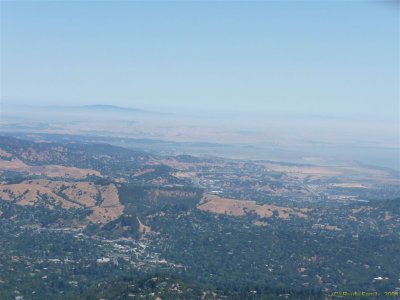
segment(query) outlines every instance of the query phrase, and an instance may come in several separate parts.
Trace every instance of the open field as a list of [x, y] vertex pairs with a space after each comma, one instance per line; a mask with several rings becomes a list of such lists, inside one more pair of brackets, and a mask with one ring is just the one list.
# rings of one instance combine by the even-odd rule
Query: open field
[[65, 209], [77, 208], [88, 209], [93, 211], [87, 218], [88, 221], [95, 223], [107, 223], [118, 218], [123, 212], [124, 206], [120, 203], [117, 189], [113, 183], [105, 186], [96, 185], [90, 182], [74, 182], [40, 180], [30, 180], [15, 184], [6, 184], [0, 185], [0, 198], [6, 201], [12, 201], [18, 205], [27, 206], [31, 206], [42, 205], [46, 206], [50, 209], [60, 206]]
[[6, 160], [0, 159], [0, 170], [7, 171], [23, 172], [27, 173], [31, 175], [38, 175], [50, 177], [61, 177], [79, 179], [83, 179], [90, 175], [94, 175], [99, 177], [103, 176], [98, 171], [73, 167], [69, 167], [58, 165], [48, 165], [32, 166], [25, 163], [18, 159]]
[[307, 210], [303, 209], [299, 209], [266, 204], [262, 205], [257, 205], [256, 201], [246, 200], [239, 200], [227, 198], [223, 198], [215, 195], [206, 194], [203, 199], [202, 203], [198, 204], [198, 209], [214, 213], [221, 214], [225, 214], [235, 216], [242, 216], [253, 213], [257, 215], [262, 218], [269, 218], [276, 214], [279, 218], [283, 219], [287, 219], [294, 216], [295, 217], [307, 218]]

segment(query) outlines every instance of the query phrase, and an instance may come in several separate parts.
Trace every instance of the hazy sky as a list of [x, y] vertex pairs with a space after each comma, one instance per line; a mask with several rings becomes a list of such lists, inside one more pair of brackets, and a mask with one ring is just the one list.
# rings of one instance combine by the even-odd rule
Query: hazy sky
[[252, 110], [260, 112], [276, 112], [345, 115], [399, 116], [399, 8], [392, 3], [356, 1], [262, 2], [66, 2], [15, 2], [1, 1], [1, 97], [4, 103], [29, 103], [43, 105], [110, 104], [143, 108], [172, 108], [232, 110]]

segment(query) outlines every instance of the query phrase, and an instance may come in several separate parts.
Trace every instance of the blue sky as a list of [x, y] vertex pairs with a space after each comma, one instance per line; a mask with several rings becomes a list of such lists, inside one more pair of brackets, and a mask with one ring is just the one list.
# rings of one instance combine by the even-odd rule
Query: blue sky
[[390, 3], [357, 1], [187, 2], [11, 2], [2, 1], [1, 6], [1, 98], [4, 103], [48, 105], [106, 104], [153, 109], [196, 109], [230, 111], [252, 111], [272, 113], [391, 117], [399, 118], [399, 8]]

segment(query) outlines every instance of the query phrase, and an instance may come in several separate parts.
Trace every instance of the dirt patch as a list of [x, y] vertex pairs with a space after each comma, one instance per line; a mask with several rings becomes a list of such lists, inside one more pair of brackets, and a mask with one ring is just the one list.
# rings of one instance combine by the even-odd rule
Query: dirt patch
[[0, 157], [11, 158], [13, 155], [6, 151], [2, 149], [0, 149]]
[[137, 220], [139, 224], [139, 231], [141, 234], [145, 234], [151, 232], [151, 227], [149, 226], [144, 225], [140, 220], [138, 217]]
[[341, 231], [342, 229], [334, 225], [320, 224], [315, 224], [311, 227], [314, 229], [319, 229], [331, 231]]
[[330, 185], [333, 187], [342, 188], [360, 188], [364, 189], [368, 188], [368, 186], [364, 184], [350, 183], [336, 183], [338, 184], [334, 184]]
[[187, 179], [192, 178], [194, 177], [194, 173], [178, 172], [176, 172], [171, 175], [177, 178], [182, 178]]
[[243, 216], [247, 214], [253, 213], [263, 218], [271, 218], [274, 214], [278, 217], [282, 219], [287, 219], [292, 216], [304, 218], [308, 218], [305, 212], [298, 209], [265, 204], [261, 205], [256, 204], [256, 201], [248, 200], [239, 200], [228, 198], [224, 198], [214, 195], [206, 194], [203, 199], [201, 203], [196, 207], [201, 210], [219, 214], [225, 214], [235, 216]]
[[301, 273], [305, 272], [307, 269], [303, 267], [299, 267], [301, 268], [298, 268], [298, 272]]
[[391, 220], [393, 217], [390, 213], [386, 211], [385, 213], [384, 220], [387, 221]]
[[147, 173], [151, 173], [155, 171], [155, 169], [147, 169], [140, 171], [132, 175], [135, 177], [141, 176], [147, 174]]
[[366, 211], [370, 211], [373, 209], [370, 207], [358, 207], [360, 208], [356, 208], [352, 209], [352, 214], [355, 214]]
[[341, 231], [342, 229], [334, 225], [326, 225], [325, 228], [326, 230], [333, 231]]
[[253, 221], [253, 223], [255, 226], [264, 227], [268, 226], [268, 223], [258, 220], [254, 220], [256, 221]]

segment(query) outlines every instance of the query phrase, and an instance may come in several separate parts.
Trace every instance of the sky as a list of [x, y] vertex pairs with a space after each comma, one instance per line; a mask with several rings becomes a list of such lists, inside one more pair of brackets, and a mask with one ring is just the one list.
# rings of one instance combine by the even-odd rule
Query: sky
[[156, 110], [175, 109], [298, 114], [350, 116], [372, 116], [399, 119], [399, 7], [392, 2], [374, 1], [307, 1], [165, 2], [115, 2], [1, 1], [1, 100], [3, 104], [71, 105], [107, 104]]

